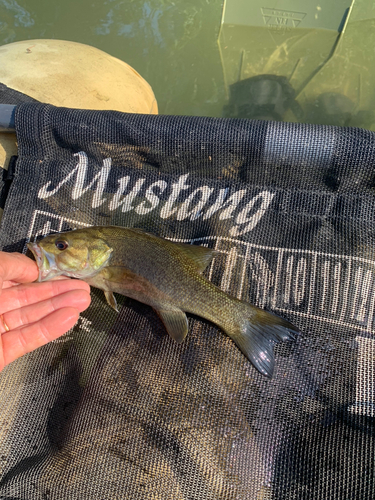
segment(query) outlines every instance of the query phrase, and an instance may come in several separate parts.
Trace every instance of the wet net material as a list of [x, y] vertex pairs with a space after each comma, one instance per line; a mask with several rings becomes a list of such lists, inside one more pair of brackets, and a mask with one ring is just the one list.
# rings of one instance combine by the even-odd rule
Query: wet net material
[[26, 242], [51, 232], [97, 224], [136, 227], [173, 240], [205, 245], [219, 252], [205, 272], [211, 281], [233, 295], [281, 315], [302, 330], [297, 341], [276, 346], [276, 368], [272, 381], [261, 376], [222, 330], [200, 317], [189, 316], [189, 335], [181, 345], [169, 338], [157, 314], [147, 305], [119, 296], [120, 314], [109, 308], [101, 291], [92, 289], [92, 304], [68, 334], [11, 364], [0, 375], [0, 498], [10, 500], [74, 499], [191, 500], [349, 500], [374, 499], [374, 306], [375, 270], [374, 134], [366, 130], [230, 119], [137, 115], [64, 109], [36, 103], [20, 104], [16, 116], [19, 154], [0, 229], [0, 245], [4, 251], [26, 251]]

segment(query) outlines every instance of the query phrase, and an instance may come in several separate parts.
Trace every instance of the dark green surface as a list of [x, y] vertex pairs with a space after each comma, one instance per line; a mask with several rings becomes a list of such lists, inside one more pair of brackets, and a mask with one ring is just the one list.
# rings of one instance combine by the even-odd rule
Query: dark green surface
[[[211, 116], [230, 116], [362, 127], [370, 129], [375, 128], [373, 88], [374, 84], [374, 4], [368, 0], [308, 1], [284, 0], [265, 4], [257, 0], [194, 0], [190, 2], [179, 0], [172, 2], [151, 0], [144, 2], [109, 0], [103, 2], [82, 0], [77, 4], [74, 0], [42, 2], [21, 0], [13, 3], [7, 1], [0, 4], [0, 45], [26, 39], [48, 38], [69, 40], [92, 45], [130, 64], [151, 84], [156, 95], [160, 114]], [[270, 75], [274, 78], [281, 78], [281, 87], [269, 80], [254, 89], [252, 83], [238, 94], [238, 89], [230, 88], [233, 83], [260, 75]]]
[[130, 64], [150, 83], [156, 95], [159, 106], [159, 112], [163, 114], [178, 114], [220, 116], [225, 96], [224, 91], [222, 70], [217, 42], [222, 10], [222, 0], [194, 0], [187, 2], [183, 0], [174, 1], [154, 0], [142, 2], [114, 0], [114, 1], [82, 0], [78, 2], [74, 0], [41, 2], [37, 0], [20, 0], [16, 2], [1, 2], [0, 7], [0, 45], [27, 39], [63, 39], [92, 45]]

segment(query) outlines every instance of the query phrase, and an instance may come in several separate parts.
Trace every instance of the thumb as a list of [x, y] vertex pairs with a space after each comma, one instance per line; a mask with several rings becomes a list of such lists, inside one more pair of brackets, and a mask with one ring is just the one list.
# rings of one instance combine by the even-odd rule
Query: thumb
[[15, 253], [0, 252], [0, 289], [4, 281], [12, 281], [18, 283], [25, 283], [35, 281], [38, 277], [38, 268], [36, 262], [20, 253], [14, 252]]

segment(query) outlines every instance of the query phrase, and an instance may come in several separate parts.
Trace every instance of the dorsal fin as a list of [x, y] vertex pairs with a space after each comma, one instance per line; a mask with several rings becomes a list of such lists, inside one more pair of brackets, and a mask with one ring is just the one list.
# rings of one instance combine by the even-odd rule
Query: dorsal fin
[[175, 246], [178, 247], [182, 254], [184, 255], [193, 262], [198, 272], [202, 273], [211, 262], [214, 256], [218, 254], [218, 252], [212, 249], [207, 248], [202, 246], [198, 246], [184, 243], [174, 243]]
[[138, 228], [128, 228], [128, 230], [139, 234], [146, 235], [152, 238], [159, 239], [164, 239], [164, 241], [170, 243], [174, 248], [178, 248], [181, 253], [191, 261], [195, 266], [197, 272], [202, 273], [210, 263], [215, 255], [216, 255], [220, 252], [201, 246], [194, 245], [187, 243], [180, 243], [164, 238], [155, 235], [142, 230]]

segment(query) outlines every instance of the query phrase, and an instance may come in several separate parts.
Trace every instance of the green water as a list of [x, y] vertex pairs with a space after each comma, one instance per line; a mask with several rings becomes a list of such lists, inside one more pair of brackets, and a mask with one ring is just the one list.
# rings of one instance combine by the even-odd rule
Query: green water
[[[43, 38], [70, 40], [94, 46], [130, 64], [150, 83], [156, 95], [160, 114], [211, 116], [265, 117], [270, 119], [362, 127], [375, 130], [375, 54], [373, 49], [375, 42], [375, 4], [369, 0], [341, 0], [333, 5], [331, 0], [273, 0], [271, 5], [260, 0], [89, 0], [48, 0], [0, 0], [0, 45], [22, 40]], [[271, 75], [271, 79], [237, 89], [236, 103], [228, 102], [232, 84], [244, 79], [258, 78], [258, 75]], [[259, 108], [258, 104], [264, 102], [264, 92], [268, 92], [266, 106]], [[267, 112], [271, 102], [277, 113]], [[254, 110], [254, 101], [258, 108]]]
[[51, 0], [47, 1], [33, 0], [0, 0], [0, 45], [27, 39], [63, 39], [92, 45], [130, 64], [150, 83], [156, 95], [160, 114], [176, 114], [221, 116], [225, 97], [223, 75], [217, 41], [222, 13], [222, 0], [150, 0], [146, 1], [138, 0]]

